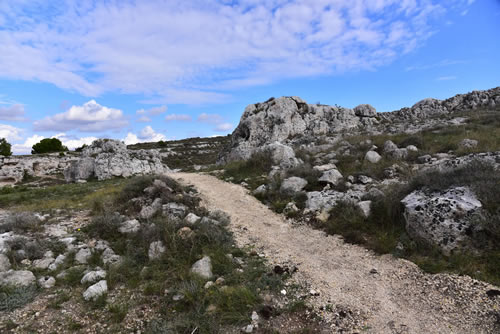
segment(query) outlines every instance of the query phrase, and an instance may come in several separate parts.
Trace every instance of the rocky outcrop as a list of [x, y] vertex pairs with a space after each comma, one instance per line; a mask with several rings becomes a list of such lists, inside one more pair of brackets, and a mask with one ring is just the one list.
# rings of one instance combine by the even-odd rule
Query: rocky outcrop
[[69, 182], [73, 182], [81, 179], [85, 180], [94, 177], [100, 180], [109, 179], [113, 177], [129, 177], [134, 175], [163, 174], [170, 171], [168, 167], [163, 164], [158, 150], [128, 150], [124, 143], [116, 140], [100, 139], [95, 141], [88, 147], [83, 150], [81, 158], [71, 163], [69, 167], [64, 170], [65, 179]]
[[362, 127], [369, 127], [378, 123], [374, 107], [363, 105], [353, 109], [315, 104], [311, 106], [298, 97], [283, 97], [275, 99], [271, 99], [263, 103], [252, 104], [246, 107], [239, 124], [232, 135], [230, 144], [219, 157], [219, 162], [226, 162], [235, 160], [246, 159], [259, 148], [274, 142], [285, 144], [294, 138], [307, 136], [311, 137], [328, 135]]
[[471, 248], [472, 244], [472, 236], [475, 232], [474, 217], [481, 217], [481, 212], [482, 204], [468, 187], [455, 187], [442, 191], [427, 193], [422, 190], [415, 191], [406, 196], [402, 201], [405, 208], [404, 215], [406, 222], [406, 229], [409, 235], [415, 238], [428, 242], [441, 249], [444, 253], [449, 255], [452, 251]]
[[[352, 134], [364, 132], [373, 133], [417, 132], [423, 129], [438, 125], [443, 125], [443, 120], [438, 120], [436, 116], [460, 115], [465, 112], [473, 112], [479, 110], [500, 110], [500, 87], [484, 91], [476, 91], [466, 94], [461, 94], [446, 100], [439, 100], [430, 98], [422, 100], [410, 108], [403, 108], [397, 111], [378, 114], [372, 106], [363, 104], [352, 109], [335, 106], [330, 106], [315, 104], [308, 104], [298, 97], [289, 97], [273, 98], [263, 103], [252, 104], [246, 107], [239, 124], [231, 136], [231, 142], [219, 153], [218, 163], [225, 163], [230, 161], [247, 159], [260, 148], [275, 142], [290, 146], [300, 143], [338, 135], [348, 132]], [[394, 159], [401, 159], [408, 154], [408, 148], [400, 148], [391, 153]], [[448, 122], [459, 124], [466, 119], [458, 118]]]
[[79, 157], [72, 154], [65, 154], [64, 156], [60, 156], [57, 152], [53, 154], [27, 156], [16, 156], [6, 157], [0, 156], [0, 186], [8, 184], [13, 184], [21, 181], [27, 176], [31, 176], [42, 177], [60, 174], [65, 169], [74, 161]]

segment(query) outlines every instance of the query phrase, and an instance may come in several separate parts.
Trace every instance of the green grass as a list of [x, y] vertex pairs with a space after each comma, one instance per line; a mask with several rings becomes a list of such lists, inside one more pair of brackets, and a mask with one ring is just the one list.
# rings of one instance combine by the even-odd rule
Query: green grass
[[247, 182], [252, 189], [256, 188], [259, 185], [265, 180], [267, 175], [271, 170], [273, 164], [270, 156], [266, 153], [255, 153], [247, 160], [234, 161], [229, 163], [224, 166], [224, 178], [230, 180], [235, 183]]
[[91, 209], [94, 202], [98, 201], [102, 202], [106, 202], [121, 190], [127, 179], [113, 179], [105, 181], [93, 181], [82, 184], [69, 184], [57, 185], [41, 188], [31, 188], [24, 186], [18, 186], [11, 188], [5, 187], [0, 189], [0, 208], [18, 211], [46, 211], [58, 209]]

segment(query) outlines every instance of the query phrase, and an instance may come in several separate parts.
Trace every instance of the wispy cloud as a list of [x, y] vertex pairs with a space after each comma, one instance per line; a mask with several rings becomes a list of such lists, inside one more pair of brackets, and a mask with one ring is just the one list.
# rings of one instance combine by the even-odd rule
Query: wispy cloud
[[418, 65], [410, 66], [405, 69], [407, 71], [421, 71], [433, 69], [438, 68], [464, 64], [468, 63], [468, 61], [464, 60], [459, 60], [445, 59], [438, 62], [429, 64]]
[[0, 120], [13, 121], [26, 121], [24, 105], [20, 104], [13, 104], [15, 105], [5, 106], [0, 106]]
[[222, 124], [218, 124], [215, 128], [214, 131], [221, 132], [226, 132], [232, 129], [233, 129], [233, 125], [230, 123], [220, 123]]
[[455, 76], [440, 76], [442, 77], [437, 77], [436, 80], [439, 81], [446, 81], [455, 80], [458, 78]]
[[4, 124], [0, 124], [0, 138], [4, 138], [9, 141], [16, 141], [22, 139], [21, 135], [24, 131], [23, 129], [19, 128], [9, 125]]
[[167, 122], [174, 121], [192, 121], [192, 117], [190, 115], [186, 114], [170, 114], [164, 117]]
[[[215, 103], [229, 100], [231, 89], [268, 83], [278, 80], [336, 73], [353, 70], [373, 69], [392, 61], [402, 54], [418, 48], [431, 34], [435, 20], [451, 9], [437, 0], [321, 1], [295, 0], [188, 1], [174, 0], [84, 2], [73, 0], [58, 0], [53, 2], [37, 1], [35, 12], [31, 1], [9, 1], [0, 5], [0, 16], [4, 22], [0, 31], [0, 77], [15, 79], [48, 82], [65, 89], [94, 97], [109, 91], [146, 95], [151, 103]], [[470, 0], [457, 0], [450, 3], [460, 3], [462, 11]]]

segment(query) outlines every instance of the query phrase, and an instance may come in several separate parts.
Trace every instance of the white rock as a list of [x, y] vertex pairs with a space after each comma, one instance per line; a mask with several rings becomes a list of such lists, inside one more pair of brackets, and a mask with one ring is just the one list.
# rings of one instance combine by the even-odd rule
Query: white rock
[[375, 164], [379, 162], [382, 158], [376, 151], [369, 151], [365, 154], [365, 158], [364, 159], [369, 162]]
[[414, 145], [409, 145], [405, 148], [409, 151], [414, 152], [418, 152], [418, 148]]
[[8, 271], [0, 273], [0, 286], [14, 286], [23, 287], [31, 285], [35, 283], [36, 279], [34, 275], [31, 271], [23, 271], [25, 270], [18, 271], [12, 270], [8, 270]]
[[326, 182], [335, 185], [337, 185], [339, 181], [343, 178], [342, 174], [337, 170], [336, 169], [332, 169], [323, 173], [321, 177], [317, 180], [321, 182]]
[[11, 266], [10, 262], [8, 258], [5, 254], [1, 254], [0, 252], [0, 272], [4, 272], [9, 270], [11, 267]]
[[49, 265], [48, 269], [52, 271], [56, 270], [61, 264], [63, 264], [66, 258], [66, 255], [62, 254], [59, 254], [54, 261]]
[[314, 166], [313, 169], [315, 170], [319, 170], [317, 171], [323, 172], [334, 169], [337, 169], [337, 166], [335, 164], [331, 163], [329, 164]]
[[87, 247], [85, 246], [81, 248], [80, 249], [76, 254], [75, 257], [75, 261], [81, 264], [86, 264], [91, 255], [91, 250]]
[[142, 208], [140, 212], [139, 217], [143, 219], [149, 219], [153, 217], [161, 208], [161, 199], [157, 197], [150, 206], [146, 206]]
[[94, 283], [101, 280], [105, 279], [107, 274], [105, 270], [99, 269], [101, 270], [97, 270], [91, 271], [85, 274], [81, 280], [81, 284], [85, 284]]
[[302, 191], [307, 184], [308, 183], [305, 179], [298, 177], [291, 177], [282, 181], [282, 183], [280, 189], [281, 192], [287, 194], [294, 194], [298, 192]]
[[201, 218], [195, 214], [193, 213], [188, 213], [184, 219], [184, 221], [188, 224], [193, 225], [197, 224], [200, 220]]
[[119, 232], [122, 233], [126, 234], [127, 233], [134, 233], [140, 230], [140, 224], [138, 220], [136, 219], [131, 219], [133, 220], [129, 220], [122, 223], [119, 228]]
[[358, 202], [357, 205], [359, 207], [363, 214], [365, 218], [369, 217], [371, 213], [371, 207], [372, 201], [360, 201], [362, 202]]
[[253, 194], [254, 195], [264, 195], [267, 191], [267, 185], [263, 184], [259, 186], [252, 192]]
[[55, 259], [51, 257], [46, 258], [34, 260], [32, 263], [32, 266], [37, 269], [43, 270], [48, 269], [51, 264], [55, 261]]
[[106, 280], [102, 280], [97, 283], [89, 287], [83, 294], [83, 298], [88, 301], [91, 300], [95, 300], [101, 296], [107, 293], [108, 291], [107, 281]]
[[103, 252], [101, 256], [101, 258], [103, 262], [105, 265], [109, 265], [118, 264], [121, 260], [121, 256], [116, 254], [115, 253], [111, 248], [106, 248]]
[[150, 260], [154, 260], [160, 258], [162, 254], [164, 254], [166, 252], [166, 248], [163, 242], [161, 241], [155, 241], [150, 244], [148, 252], [148, 256]]
[[56, 282], [55, 278], [51, 276], [44, 276], [38, 279], [38, 283], [42, 288], [47, 289], [54, 287]]
[[212, 266], [210, 257], [206, 256], [205, 256], [201, 259], [194, 263], [191, 269], [191, 272], [196, 274], [206, 279], [210, 279], [213, 275], [212, 270]]

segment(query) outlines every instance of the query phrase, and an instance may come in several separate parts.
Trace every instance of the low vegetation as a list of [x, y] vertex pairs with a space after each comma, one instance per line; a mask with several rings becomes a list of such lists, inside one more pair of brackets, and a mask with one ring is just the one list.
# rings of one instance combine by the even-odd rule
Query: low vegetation
[[12, 154], [11, 148], [11, 144], [7, 142], [8, 141], [4, 138], [0, 138], [0, 155], [3, 156], [11, 156]]

